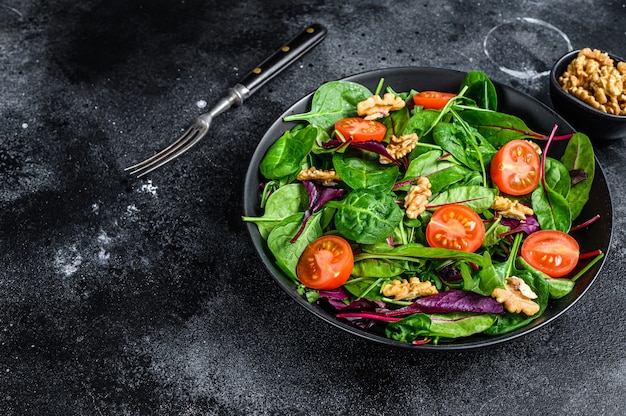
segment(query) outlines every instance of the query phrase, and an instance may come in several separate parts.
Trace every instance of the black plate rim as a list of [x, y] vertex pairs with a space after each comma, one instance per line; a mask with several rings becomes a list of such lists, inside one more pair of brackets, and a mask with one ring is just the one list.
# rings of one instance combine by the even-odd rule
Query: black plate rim
[[[593, 274], [572, 301], [548, 317], [544, 315], [522, 328], [504, 335], [462, 339], [449, 343], [415, 345], [390, 339], [355, 327], [308, 302], [295, 291], [295, 286], [274, 263], [254, 223], [245, 222], [256, 252], [265, 268], [276, 282], [293, 300], [312, 314], [333, 326], [363, 339], [395, 348], [422, 351], [455, 351], [477, 349], [498, 345], [524, 336], [552, 322], [566, 312], [583, 297], [598, 276], [607, 258], [613, 235], [613, 216], [612, 199], [603, 169], [596, 157], [596, 173], [593, 187], [601, 186], [606, 195], [604, 203], [608, 202], [607, 211], [601, 220], [608, 221], [608, 237], [604, 250], [605, 257], [592, 268]], [[284, 122], [283, 117], [308, 110], [307, 106], [313, 95], [313, 91], [291, 105], [270, 125], [259, 142], [250, 160], [244, 183], [243, 201], [244, 215], [249, 216], [259, 215], [254, 211], [255, 203], [258, 207], [258, 188], [259, 182], [258, 166], [268, 147], [285, 131], [294, 126], [295, 122]], [[447, 77], [458, 80], [458, 85], [467, 72], [445, 68], [429, 67], [397, 67], [364, 71], [339, 80], [366, 83], [362, 80], [370, 80], [370, 90], [375, 88], [371, 81], [383, 79], [393, 87], [394, 81], [403, 77], [426, 77], [430, 76]], [[573, 128], [551, 108], [533, 97], [506, 85], [493, 81], [498, 91], [498, 97], [507, 94], [531, 103], [533, 112], [544, 111], [553, 119], [558, 121], [559, 131], [574, 132]]]

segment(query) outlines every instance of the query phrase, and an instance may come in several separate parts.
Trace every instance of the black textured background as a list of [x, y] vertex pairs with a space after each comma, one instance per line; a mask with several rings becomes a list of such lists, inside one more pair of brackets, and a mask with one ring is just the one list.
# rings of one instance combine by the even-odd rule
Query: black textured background
[[[281, 111], [324, 82], [367, 70], [403, 66], [430, 66], [464, 70], [478, 69], [549, 104], [547, 73], [553, 60], [570, 49], [588, 46], [626, 57], [626, 4], [622, 1], [420, 1], [364, 0], [359, 2], [307, 1], [93, 0], [83, 1], [1, 0], [0, 5], [0, 415], [379, 415], [586, 414], [615, 415], [626, 412], [625, 296], [625, 141], [598, 144], [596, 152], [611, 188], [615, 213], [613, 244], [600, 277], [581, 301], [555, 322], [511, 343], [483, 350], [438, 354], [390, 350], [343, 333], [296, 306], [260, 265], [241, 220], [243, 177], [256, 143]], [[122, 169], [150, 155], [175, 138], [193, 117], [295, 33], [313, 21], [328, 27], [327, 40], [243, 104], [216, 119], [208, 138], [183, 157], [141, 180], [130, 178]]]

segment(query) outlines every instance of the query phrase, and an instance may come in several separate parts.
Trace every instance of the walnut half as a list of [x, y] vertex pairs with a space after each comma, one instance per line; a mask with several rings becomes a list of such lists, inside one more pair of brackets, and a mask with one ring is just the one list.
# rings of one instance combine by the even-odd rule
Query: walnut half
[[394, 300], [399, 300], [414, 299], [418, 297], [433, 295], [438, 293], [437, 288], [429, 281], [422, 282], [416, 277], [412, 277], [408, 281], [405, 279], [401, 280], [394, 280], [390, 283], [383, 286], [382, 290], [382, 294], [387, 297], [394, 297]]
[[539, 312], [540, 306], [531, 299], [537, 299], [537, 296], [527, 284], [519, 277], [513, 276], [506, 278], [505, 289], [497, 288], [493, 290], [491, 296], [496, 299], [499, 303], [503, 304], [506, 310], [512, 313], [518, 313], [522, 312], [528, 316], [532, 316]]
[[339, 176], [335, 170], [321, 170], [313, 166], [307, 169], [304, 169], [298, 174], [296, 179], [302, 181], [306, 180], [319, 182], [327, 186], [331, 186], [336, 184], [337, 182], [341, 180]]
[[[409, 133], [411, 134], [406, 134], [399, 137], [391, 135], [389, 144], [385, 147], [390, 156], [397, 160], [405, 156], [411, 152], [417, 145], [419, 139], [416, 133]], [[380, 155], [379, 160], [380, 164], [387, 164], [392, 163], [392, 160], [385, 156]]]
[[495, 196], [494, 200], [490, 208], [496, 211], [504, 217], [509, 218], [520, 220], [525, 220], [527, 216], [531, 216], [534, 212], [531, 208], [524, 205], [515, 200], [511, 200], [505, 197], [499, 196]]
[[418, 180], [416, 185], [412, 185], [405, 197], [404, 206], [405, 204], [405, 211], [408, 218], [415, 219], [425, 211], [428, 202], [428, 198], [432, 197], [431, 184], [427, 177], [420, 177]]
[[391, 93], [385, 93], [383, 97], [376, 95], [371, 96], [365, 100], [357, 104], [357, 112], [359, 116], [363, 116], [367, 120], [374, 120], [388, 116], [390, 112], [402, 109], [406, 104], [401, 98]]

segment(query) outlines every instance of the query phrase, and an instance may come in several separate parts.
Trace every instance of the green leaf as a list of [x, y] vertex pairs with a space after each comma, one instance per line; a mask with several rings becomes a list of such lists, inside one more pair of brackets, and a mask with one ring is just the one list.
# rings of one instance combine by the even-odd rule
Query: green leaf
[[492, 204], [497, 191], [494, 189], [476, 185], [470, 185], [468, 186], [457, 186], [446, 190], [438, 194], [433, 198], [429, 200], [428, 209], [435, 209], [441, 206], [455, 203], [467, 206], [479, 214], [488, 209]]
[[585, 180], [572, 186], [567, 198], [568, 203], [571, 211], [571, 219], [574, 220], [579, 216], [584, 206], [588, 201], [595, 174], [595, 159], [593, 147], [589, 138], [585, 134], [579, 133], [575, 133], [569, 142], [561, 159], [561, 161], [570, 172], [577, 169], [583, 170], [587, 176]]
[[309, 243], [322, 236], [322, 230], [319, 223], [321, 216], [319, 212], [310, 217], [303, 231], [297, 240], [293, 244], [291, 241], [300, 227], [304, 216], [303, 214], [296, 214], [286, 218], [273, 228], [268, 236], [267, 241], [268, 247], [276, 259], [276, 264], [292, 279], [297, 282], [296, 266], [300, 256]]
[[431, 191], [434, 195], [438, 193], [443, 189], [461, 181], [466, 178], [470, 171], [469, 169], [459, 164], [452, 158], [446, 158], [442, 159], [443, 152], [439, 150], [432, 150], [422, 154], [411, 161], [404, 177], [403, 181], [407, 181], [424, 176], [428, 177], [431, 187]]
[[481, 135], [496, 148], [499, 148], [511, 140], [542, 137], [542, 135], [534, 132], [519, 118], [515, 116], [503, 113], [493, 111], [475, 110], [465, 110], [459, 113], [461, 118], [478, 130]]
[[349, 192], [342, 202], [330, 201], [326, 205], [337, 208], [335, 216], [335, 226], [338, 232], [346, 238], [362, 244], [371, 244], [379, 242], [390, 236], [403, 217], [403, 212], [397, 205], [391, 194], [367, 189], [360, 189]]
[[459, 89], [460, 91], [467, 87], [466, 91], [464, 96], [471, 99], [481, 108], [496, 111], [498, 103], [497, 94], [494, 85], [484, 72], [475, 70], [467, 73], [463, 80]]
[[334, 153], [332, 159], [334, 168], [343, 182], [353, 189], [366, 188], [385, 192], [389, 192], [395, 184], [399, 170], [396, 164], [380, 165], [378, 154], [350, 149], [343, 153]]
[[244, 221], [256, 223], [261, 236], [266, 239], [271, 231], [279, 222], [288, 217], [299, 212], [303, 212], [307, 207], [309, 198], [306, 189], [299, 183], [292, 183], [279, 188], [270, 195], [267, 201], [263, 215], [259, 217], [241, 217]]
[[279, 179], [296, 174], [301, 170], [303, 162], [306, 157], [311, 150], [317, 136], [317, 131], [313, 126], [308, 126], [294, 133], [290, 131], [285, 132], [277, 141], [272, 144], [263, 159], [259, 165], [259, 169], [262, 175], [269, 179]]
[[290, 115], [284, 118], [284, 121], [307, 121], [312, 124], [320, 127], [325, 130], [330, 130], [334, 125], [336, 121], [347, 117], [356, 115], [356, 107], [359, 102], [363, 101], [372, 95], [369, 89], [360, 84], [348, 81], [332, 81], [322, 85], [317, 89], [312, 98], [310, 111], [306, 113]]
[[559, 161], [549, 157], [546, 158], [545, 171], [545, 180], [547, 185], [556, 192], [567, 198], [571, 187], [571, 180], [568, 169]]
[[406, 262], [394, 260], [378, 259], [363, 259], [359, 261], [355, 261], [351, 275], [354, 277], [373, 277], [378, 278], [380, 277], [389, 278], [397, 276], [405, 272], [406, 266]]
[[532, 207], [541, 228], [542, 229], [555, 229], [567, 233], [571, 226], [571, 216], [569, 203], [564, 196], [548, 187], [548, 189], [540, 184], [531, 194]]
[[390, 338], [400, 341], [407, 342], [411, 342], [419, 338], [429, 337], [444, 338], [456, 338], [465, 337], [483, 332], [492, 326], [496, 320], [497, 315], [489, 314], [453, 313], [430, 314], [418, 313], [409, 316], [399, 321], [389, 323], [386, 328], [386, 335]]

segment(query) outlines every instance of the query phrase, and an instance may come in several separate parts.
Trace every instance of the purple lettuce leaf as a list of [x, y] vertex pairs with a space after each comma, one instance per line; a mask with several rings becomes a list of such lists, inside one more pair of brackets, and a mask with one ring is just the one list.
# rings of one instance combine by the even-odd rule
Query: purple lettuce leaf
[[301, 181], [307, 191], [309, 196], [309, 202], [299, 229], [291, 240], [293, 244], [299, 237], [303, 231], [310, 217], [321, 209], [327, 201], [340, 197], [346, 193], [346, 189], [328, 187], [320, 185], [312, 181]]
[[570, 182], [571, 186], [573, 186], [583, 181], [588, 178], [588, 174], [582, 169], [574, 169], [569, 172], [570, 174]]
[[454, 289], [418, 299], [411, 305], [385, 313], [386, 316], [401, 316], [419, 312], [428, 313], [465, 312], [504, 314], [503, 306], [493, 298], [481, 295], [474, 292]]
[[521, 221], [516, 219], [504, 218], [501, 221], [501, 225], [510, 227], [510, 231], [499, 235], [502, 239], [503, 237], [521, 232], [523, 232], [529, 235], [541, 229], [536, 217], [533, 215], [531, 216], [527, 216], [525, 220]]

